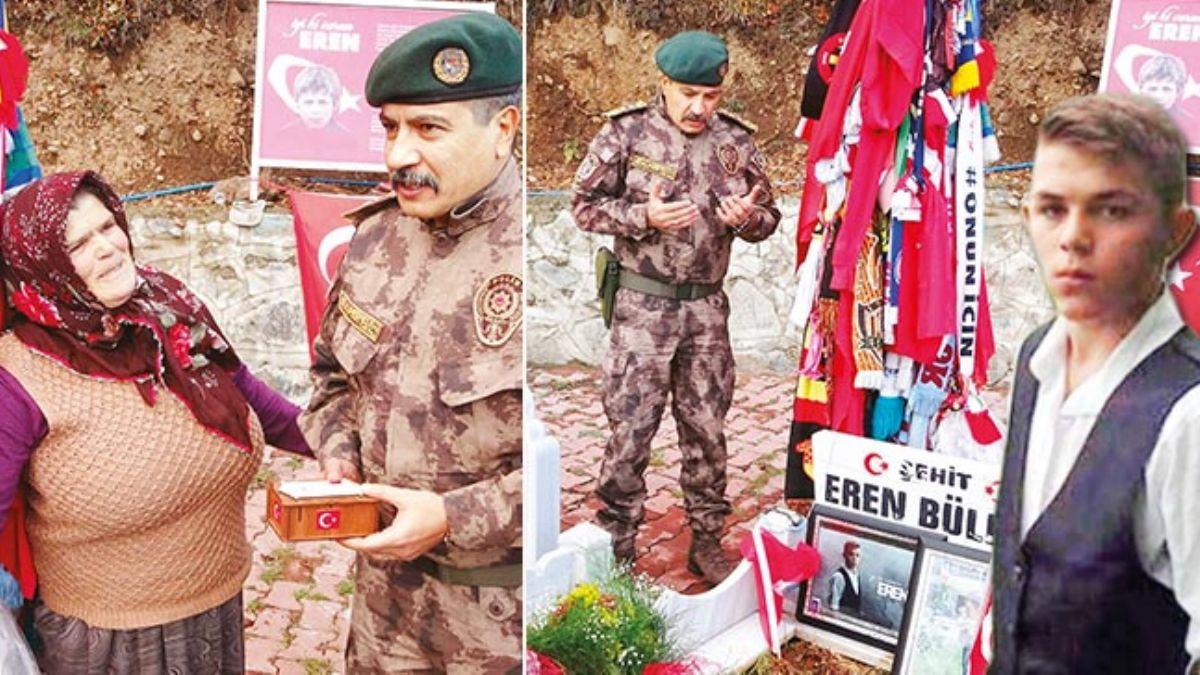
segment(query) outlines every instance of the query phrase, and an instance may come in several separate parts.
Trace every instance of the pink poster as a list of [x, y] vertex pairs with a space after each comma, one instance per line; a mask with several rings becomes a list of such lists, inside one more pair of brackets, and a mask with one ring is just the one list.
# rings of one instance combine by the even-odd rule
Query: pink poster
[[1200, 0], [1113, 0], [1109, 21], [1108, 35], [1099, 91], [1142, 94], [1153, 98], [1165, 107], [1179, 125], [1188, 141], [1192, 153], [1200, 153], [1200, 85], [1195, 78], [1200, 77]]
[[383, 171], [384, 131], [378, 120], [378, 111], [365, 102], [365, 81], [375, 57], [389, 44], [417, 26], [466, 11], [493, 11], [493, 3], [433, 2], [394, 0], [265, 0], [260, 3], [255, 104], [254, 165], [258, 166], [321, 169]]

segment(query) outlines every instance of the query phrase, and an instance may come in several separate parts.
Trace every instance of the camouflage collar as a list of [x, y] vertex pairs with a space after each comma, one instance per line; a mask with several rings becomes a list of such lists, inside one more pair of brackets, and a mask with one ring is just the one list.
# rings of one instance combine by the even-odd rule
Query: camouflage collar
[[674, 125], [668, 113], [665, 101], [665, 95], [660, 91], [651, 101], [648, 107], [650, 111], [660, 117], [669, 124]]
[[440, 227], [434, 226], [430, 223], [425, 223], [433, 231], [455, 239], [475, 227], [492, 222], [505, 211], [512, 199], [520, 194], [520, 176], [514, 160], [510, 158], [497, 177], [483, 190], [475, 196], [452, 209], [445, 219], [445, 224]]

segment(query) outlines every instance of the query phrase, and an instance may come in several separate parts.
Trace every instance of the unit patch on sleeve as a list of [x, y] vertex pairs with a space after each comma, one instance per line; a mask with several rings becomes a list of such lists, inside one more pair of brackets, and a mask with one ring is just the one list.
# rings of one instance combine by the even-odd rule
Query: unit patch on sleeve
[[337, 303], [338, 311], [352, 327], [373, 343], [377, 343], [383, 328], [383, 322], [372, 316], [352, 301], [344, 291], [339, 294]]

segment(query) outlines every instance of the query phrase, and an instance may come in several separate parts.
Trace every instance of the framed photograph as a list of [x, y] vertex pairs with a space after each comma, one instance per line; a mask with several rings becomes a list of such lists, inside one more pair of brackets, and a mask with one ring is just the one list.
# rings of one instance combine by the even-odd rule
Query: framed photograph
[[986, 553], [944, 542], [923, 540], [918, 553], [900, 640], [893, 664], [892, 675], [967, 675], [970, 651], [974, 641], [987, 592], [990, 561]]
[[899, 641], [922, 532], [892, 523], [817, 505], [809, 516], [808, 541], [821, 555], [821, 567], [816, 577], [801, 587], [797, 616], [800, 622], [840, 634], [892, 653]]

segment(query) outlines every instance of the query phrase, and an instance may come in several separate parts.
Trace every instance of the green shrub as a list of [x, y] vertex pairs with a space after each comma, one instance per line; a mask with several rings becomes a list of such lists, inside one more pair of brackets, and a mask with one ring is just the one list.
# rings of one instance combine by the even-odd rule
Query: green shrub
[[647, 664], [676, 660], [678, 650], [667, 636], [667, 620], [653, 607], [659, 591], [646, 577], [635, 577], [627, 569], [617, 569], [598, 582], [581, 584], [559, 600], [552, 610], [535, 619], [527, 634], [528, 647], [555, 660], [570, 674], [607, 675], [639, 675]]

